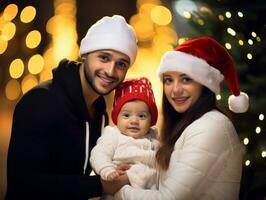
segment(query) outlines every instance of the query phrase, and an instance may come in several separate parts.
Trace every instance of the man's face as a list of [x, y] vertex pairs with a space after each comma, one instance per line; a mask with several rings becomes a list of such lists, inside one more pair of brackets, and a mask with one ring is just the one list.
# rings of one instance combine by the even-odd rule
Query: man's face
[[130, 60], [128, 56], [122, 53], [112, 50], [98, 50], [100, 51], [95, 51], [87, 54], [85, 58], [84, 65], [84, 74], [87, 82], [90, 86], [97, 94], [102, 95], [106, 95], [110, 93], [113, 89], [123, 81], [126, 75], [128, 69], [130, 65]]

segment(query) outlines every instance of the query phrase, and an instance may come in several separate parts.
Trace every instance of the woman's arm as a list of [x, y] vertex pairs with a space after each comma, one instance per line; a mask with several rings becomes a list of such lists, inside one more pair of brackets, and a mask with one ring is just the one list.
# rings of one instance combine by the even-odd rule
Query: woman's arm
[[169, 167], [167, 171], [160, 174], [163, 176], [160, 180], [159, 190], [156, 191], [152, 190], [146, 190], [136, 189], [130, 186], [124, 186], [119, 192], [114, 195], [116, 199], [136, 200], [139, 199], [143, 200], [147, 199], [159, 200], [163, 199], [172, 200], [178, 200], [195, 199], [195, 194], [199, 194], [208, 173], [211, 173], [215, 170], [221, 169], [225, 163], [224, 161], [228, 155], [230, 146], [227, 127], [223, 121], [218, 121], [220, 122], [209, 120], [199, 120], [185, 130], [182, 135], [176, 143], [175, 149], [172, 154]]

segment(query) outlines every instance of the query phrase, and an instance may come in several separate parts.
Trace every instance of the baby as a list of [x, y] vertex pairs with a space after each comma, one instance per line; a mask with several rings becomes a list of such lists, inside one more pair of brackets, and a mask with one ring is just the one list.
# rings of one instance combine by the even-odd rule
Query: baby
[[116, 88], [112, 111], [111, 115], [113, 123], [117, 126], [114, 127], [108, 126], [103, 130], [102, 136], [98, 140], [96, 145], [92, 150], [90, 159], [91, 165], [94, 171], [101, 176], [102, 179], [109, 181], [113, 180], [119, 176], [120, 174], [116, 168], [117, 164], [124, 163], [132, 163], [131, 167], [126, 171], [130, 184], [134, 187], [139, 188], [150, 189], [155, 188], [156, 177], [155, 162], [155, 155], [159, 145], [157, 138], [157, 133], [155, 129], [150, 127], [156, 124], [158, 113], [150, 81], [147, 78], [143, 77], [138, 79], [131, 79], [124, 82]]

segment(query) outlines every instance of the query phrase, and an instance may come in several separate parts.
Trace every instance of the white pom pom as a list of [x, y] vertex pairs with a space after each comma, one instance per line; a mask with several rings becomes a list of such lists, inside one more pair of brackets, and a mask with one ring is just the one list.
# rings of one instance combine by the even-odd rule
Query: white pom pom
[[247, 111], [249, 106], [249, 98], [247, 94], [243, 92], [240, 92], [240, 95], [238, 96], [231, 95], [228, 100], [229, 108], [232, 111], [236, 113], [242, 113]]

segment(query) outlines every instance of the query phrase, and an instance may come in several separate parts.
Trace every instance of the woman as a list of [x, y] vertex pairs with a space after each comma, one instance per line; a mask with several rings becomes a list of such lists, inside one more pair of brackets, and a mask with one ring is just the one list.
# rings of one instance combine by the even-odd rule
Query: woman
[[244, 147], [240, 142], [238, 136], [232, 123], [216, 106], [216, 95], [220, 93], [220, 83], [224, 78], [233, 94], [229, 99], [229, 108], [234, 112], [240, 113], [246, 111], [248, 107], [248, 96], [240, 91], [235, 68], [230, 56], [224, 47], [210, 37], [203, 37], [188, 41], [179, 46], [173, 51], [166, 52], [161, 61], [158, 72], [159, 76], [163, 83], [163, 114], [164, 118], [161, 134], [161, 146], [157, 153], [156, 157], [159, 169], [157, 191], [136, 189], [127, 185], [114, 195], [118, 199], [134, 200], [139, 199], [181, 200], [202, 199], [229, 200], [238, 199], [242, 168], [242, 160], [244, 152]]

